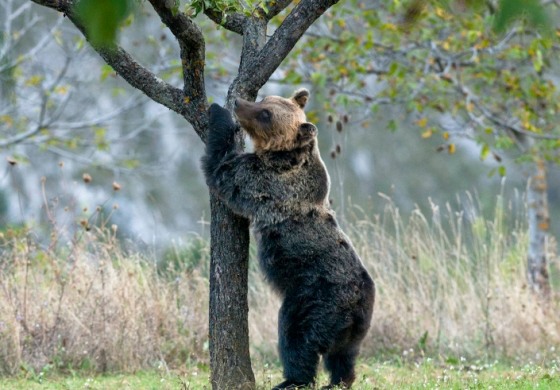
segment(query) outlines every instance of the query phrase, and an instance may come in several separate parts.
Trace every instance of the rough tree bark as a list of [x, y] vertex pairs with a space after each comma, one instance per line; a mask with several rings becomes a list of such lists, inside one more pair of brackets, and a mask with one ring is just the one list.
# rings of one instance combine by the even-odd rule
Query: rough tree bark
[[[255, 388], [255, 382], [249, 355], [247, 285], [249, 236], [248, 221], [235, 215], [218, 199], [211, 192], [211, 246], [209, 332], [210, 344], [211, 378], [213, 389], [224, 389]], [[177, 88], [165, 82], [138, 63], [122, 48], [117, 45], [94, 48], [115, 71], [132, 86], [142, 91], [150, 98], [183, 116], [192, 126], [201, 139], [205, 142], [208, 129], [207, 102], [204, 79], [205, 40], [200, 29], [189, 16], [180, 11], [173, 10], [175, 0], [148, 0], [178, 41], [183, 68], [183, 89]], [[208, 8], [204, 13], [214, 22], [231, 31], [243, 35], [243, 44], [239, 72], [229, 89], [226, 106], [230, 109], [236, 96], [254, 100], [258, 92], [312, 23], [339, 0], [301, 0], [290, 12], [268, 40], [266, 34], [269, 21], [289, 6], [292, 0], [267, 0], [249, 16], [235, 13], [225, 15]], [[36, 3], [61, 12], [88, 38], [83, 25], [73, 10], [76, 0], [30, 0]], [[243, 143], [240, 136], [236, 141], [237, 147], [242, 148]]]
[[527, 263], [528, 280], [533, 290], [547, 300], [550, 296], [550, 289], [549, 276], [547, 267], [546, 244], [546, 240], [550, 223], [547, 196], [547, 173], [545, 160], [539, 159], [535, 164], [528, 181], [527, 196], [529, 231], [529, 245]]

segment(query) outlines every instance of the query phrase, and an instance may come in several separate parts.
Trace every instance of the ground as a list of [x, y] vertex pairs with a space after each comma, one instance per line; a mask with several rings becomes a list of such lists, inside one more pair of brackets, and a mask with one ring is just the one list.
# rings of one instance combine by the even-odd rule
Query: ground
[[[546, 362], [546, 366], [532, 363], [517, 367], [501, 363], [483, 364], [477, 363], [457, 362], [453, 364], [445, 363], [436, 363], [432, 360], [428, 359], [419, 364], [409, 363], [403, 364], [396, 362], [360, 361], [357, 368], [359, 374], [353, 390], [424, 389], [560, 389], [560, 362]], [[133, 374], [90, 375], [77, 372], [65, 376], [48, 374], [23, 374], [17, 378], [0, 378], [0, 389], [24, 390], [94, 389], [145, 390], [196, 390], [211, 389], [208, 379], [208, 370], [204, 367], [187, 367], [182, 370], [173, 371], [159, 370], [147, 371]], [[262, 367], [255, 366], [258, 390], [268, 389], [281, 378], [280, 367]], [[320, 384], [328, 383], [326, 375], [322, 373], [319, 380]]]

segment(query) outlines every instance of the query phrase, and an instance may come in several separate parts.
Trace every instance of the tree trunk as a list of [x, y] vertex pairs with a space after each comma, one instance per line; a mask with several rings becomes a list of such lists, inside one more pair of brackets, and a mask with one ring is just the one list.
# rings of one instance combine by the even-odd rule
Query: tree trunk
[[248, 284], [248, 259], [249, 237], [248, 221], [232, 213], [212, 192], [210, 196], [211, 214], [211, 249], [210, 282], [209, 342], [212, 390], [255, 389], [255, 380], [250, 361], [248, 331], [248, 304], [247, 300]]
[[529, 242], [528, 257], [528, 281], [533, 290], [546, 299], [550, 296], [550, 288], [548, 271], [547, 267], [546, 244], [546, 240], [550, 223], [547, 196], [547, 179], [546, 164], [542, 159], [538, 159], [529, 178], [527, 193], [528, 203]]

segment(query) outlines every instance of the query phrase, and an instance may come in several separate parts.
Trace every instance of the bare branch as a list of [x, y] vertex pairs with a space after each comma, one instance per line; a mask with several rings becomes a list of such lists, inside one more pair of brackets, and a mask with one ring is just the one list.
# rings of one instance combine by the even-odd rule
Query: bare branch
[[[140, 90], [153, 100], [178, 113], [188, 119], [189, 116], [183, 98], [183, 92], [179, 89], [163, 81], [141, 65], [128, 53], [116, 44], [110, 47], [98, 47], [91, 45], [107, 63], [122, 77], [132, 86]], [[84, 35], [88, 39], [83, 25], [73, 10], [73, 1], [69, 0], [31, 0], [37, 4], [51, 8], [63, 13]]]
[[187, 118], [187, 113], [183, 97], [183, 91], [167, 83], [153, 74], [153, 73], [135, 61], [133, 57], [120, 47], [115, 47], [110, 49], [96, 48], [95, 49], [107, 63], [115, 70], [118, 75], [122, 77], [132, 86], [140, 90], [153, 100], [163, 105]]
[[[47, 107], [50, 97], [55, 89], [60, 83], [63, 78], [66, 74], [69, 68], [71, 62], [71, 58], [67, 57], [65, 63], [58, 75], [53, 81], [50, 86], [46, 87], [42, 92], [40, 109], [39, 114], [39, 118], [36, 126], [24, 132], [15, 135], [9, 138], [0, 141], [0, 147], [5, 147], [21, 143], [38, 134], [48, 126], [45, 119], [47, 111]], [[58, 109], [62, 111], [65, 104], [61, 104]]]
[[[47, 43], [53, 39], [54, 32], [59, 28], [63, 21], [61, 17], [50, 29], [48, 33], [43, 35], [43, 37], [31, 48], [25, 54], [18, 56], [11, 60], [0, 65], [0, 72], [14, 67], [20, 64], [28, 58], [32, 58], [41, 50], [46, 47]], [[18, 39], [14, 40], [12, 37], [11, 26], [5, 28], [5, 34], [8, 38], [4, 41], [4, 45], [2, 49], [0, 49], [0, 58], [9, 58], [6, 53], [10, 50], [20, 41], [26, 36], [27, 32], [31, 30], [40, 19], [34, 17], [29, 21], [24, 29], [20, 30]]]
[[[124, 104], [122, 106], [118, 107], [111, 111], [97, 116], [93, 119], [70, 122], [56, 122], [56, 129], [71, 130], [77, 130], [87, 128], [94, 126], [102, 126], [111, 120], [134, 108], [141, 106], [144, 102], [140, 93], [131, 98]], [[52, 121], [45, 126], [49, 127], [54, 125]]]
[[32, 128], [25, 132], [16, 135], [10, 138], [4, 140], [0, 140], [0, 148], [2, 148], [6, 147], [20, 143], [37, 134], [43, 129], [39, 126], [35, 126], [37, 127]]

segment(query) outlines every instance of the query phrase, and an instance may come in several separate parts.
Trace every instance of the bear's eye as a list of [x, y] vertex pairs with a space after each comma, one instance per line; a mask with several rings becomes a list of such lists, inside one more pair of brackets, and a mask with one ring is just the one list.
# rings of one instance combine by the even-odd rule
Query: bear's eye
[[272, 115], [270, 111], [265, 109], [260, 112], [259, 113], [257, 117], [258, 120], [262, 122], [266, 122], [270, 121]]

